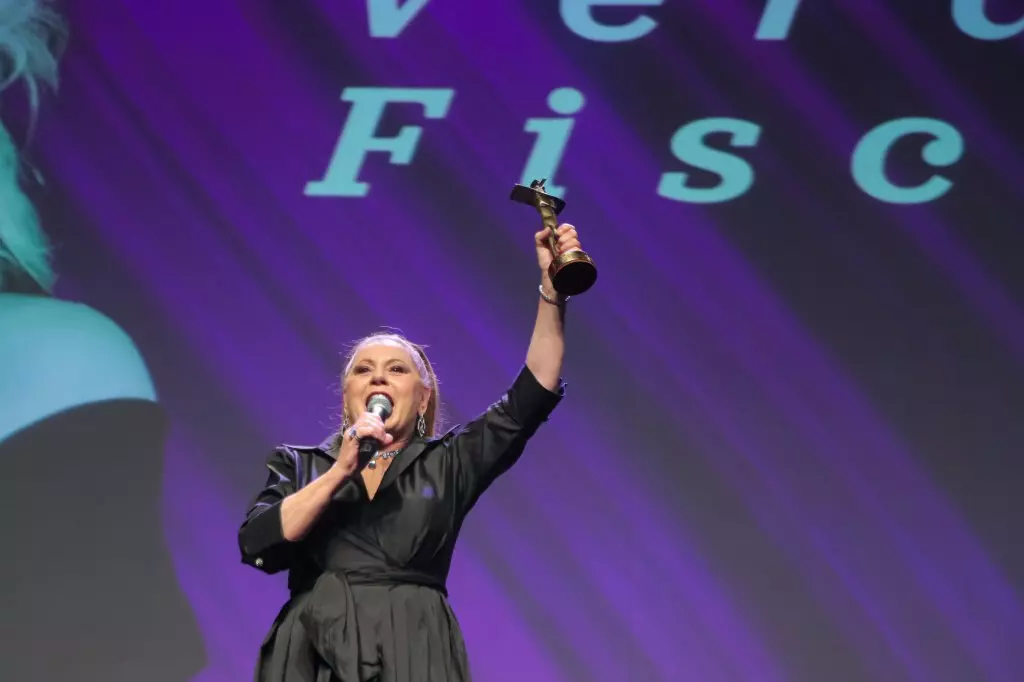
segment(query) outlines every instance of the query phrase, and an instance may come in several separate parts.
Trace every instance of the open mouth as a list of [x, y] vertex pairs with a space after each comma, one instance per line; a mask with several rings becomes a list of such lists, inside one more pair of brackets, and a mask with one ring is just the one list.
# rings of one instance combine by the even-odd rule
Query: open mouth
[[380, 395], [386, 397], [393, 406], [394, 402], [393, 396], [386, 392], [382, 391], [376, 391], [369, 394], [366, 399], [365, 404], [368, 406], [372, 398], [376, 395]]

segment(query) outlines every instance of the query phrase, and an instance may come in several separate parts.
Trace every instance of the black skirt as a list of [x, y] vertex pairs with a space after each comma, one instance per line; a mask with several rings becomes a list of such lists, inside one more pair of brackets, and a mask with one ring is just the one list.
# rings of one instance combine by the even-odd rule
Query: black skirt
[[415, 584], [350, 584], [339, 574], [325, 573], [313, 589], [290, 600], [283, 608], [261, 648], [255, 680], [261, 682], [471, 682], [468, 659], [460, 628], [444, 593], [436, 588]]

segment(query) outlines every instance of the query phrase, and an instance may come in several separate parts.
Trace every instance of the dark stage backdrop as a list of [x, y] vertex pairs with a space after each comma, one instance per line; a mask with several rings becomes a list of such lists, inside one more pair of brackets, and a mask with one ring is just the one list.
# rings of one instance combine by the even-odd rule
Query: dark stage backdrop
[[[340, 358], [350, 340], [388, 324], [427, 345], [440, 377], [447, 424], [463, 423], [500, 396], [522, 364], [536, 307], [535, 212], [507, 199], [513, 183], [546, 176], [601, 270], [597, 287], [568, 306], [567, 396], [518, 464], [481, 502], [465, 528], [448, 584], [479, 681], [864, 682], [1020, 682], [1024, 677], [1024, 421], [1024, 196], [1024, 7], [1019, 2], [836, 0], [375, 1], [78, 0], [65, 4], [72, 36], [57, 97], [46, 97], [26, 158], [47, 182], [29, 186], [55, 248], [56, 298], [4, 318], [3, 409], [12, 425], [2, 437], [3, 537], [0, 678], [13, 682], [230, 681], [249, 679], [260, 643], [286, 594], [283, 576], [267, 577], [240, 564], [235, 533], [276, 443], [319, 443], [337, 423]], [[10, 104], [4, 118], [23, 133], [25, 107]]]

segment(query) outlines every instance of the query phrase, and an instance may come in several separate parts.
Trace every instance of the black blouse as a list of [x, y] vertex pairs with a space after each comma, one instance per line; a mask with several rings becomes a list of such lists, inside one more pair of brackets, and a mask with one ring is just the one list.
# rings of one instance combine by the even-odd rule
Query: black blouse
[[394, 458], [371, 501], [361, 476], [352, 476], [339, 486], [327, 508], [304, 539], [293, 543], [283, 538], [280, 511], [281, 501], [328, 470], [336, 457], [331, 438], [316, 447], [282, 445], [268, 459], [269, 476], [241, 526], [238, 537], [243, 562], [270, 574], [288, 569], [291, 598], [280, 613], [262, 647], [255, 679], [278, 682], [336, 680], [453, 681], [470, 679], [461, 633], [447, 601], [446, 581], [456, 540], [464, 519], [486, 489], [518, 460], [528, 441], [564, 396], [564, 381], [554, 393], [541, 386], [530, 370], [524, 366], [509, 390], [480, 416], [437, 439], [413, 441]]

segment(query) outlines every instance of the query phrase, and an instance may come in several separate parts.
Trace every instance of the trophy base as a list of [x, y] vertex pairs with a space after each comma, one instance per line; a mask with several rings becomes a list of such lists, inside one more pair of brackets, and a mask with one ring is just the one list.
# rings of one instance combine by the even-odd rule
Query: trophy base
[[591, 288], [597, 279], [597, 269], [591, 258], [581, 250], [573, 250], [557, 256], [548, 268], [549, 277], [555, 290], [562, 295], [571, 296], [582, 294]]

